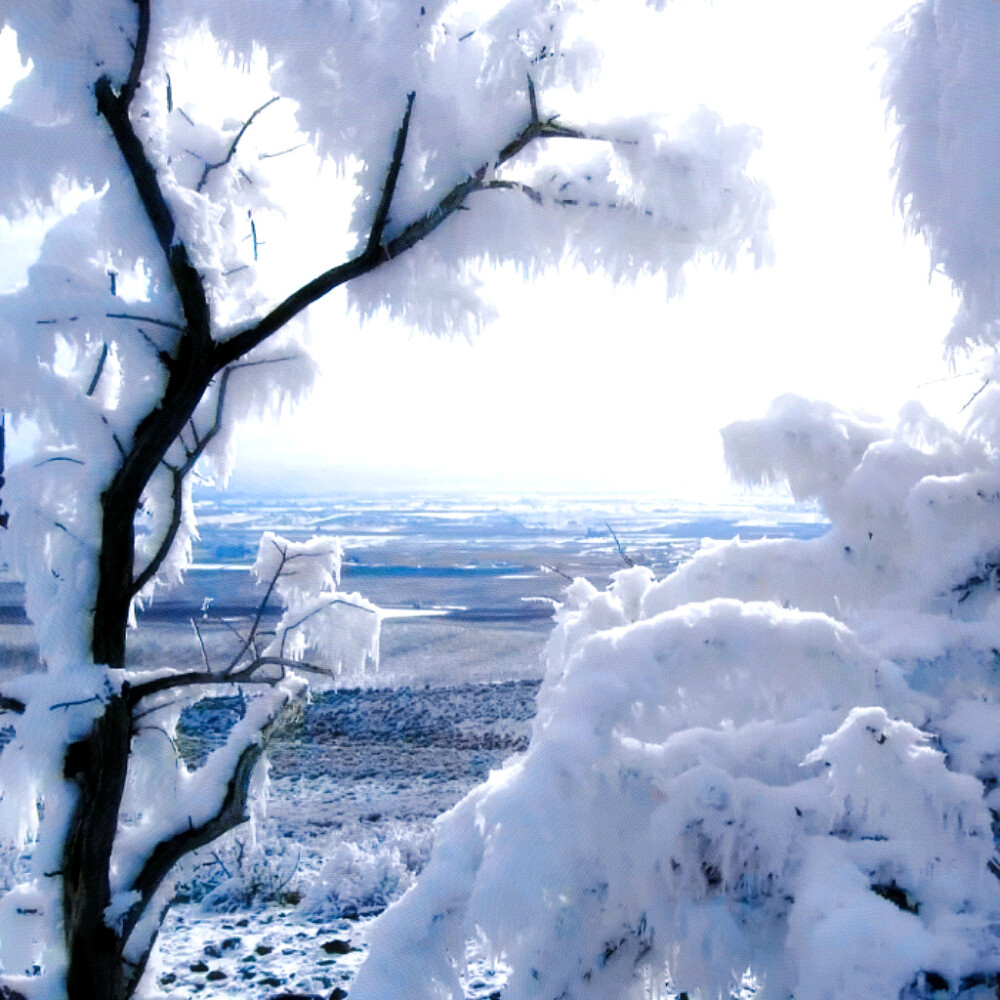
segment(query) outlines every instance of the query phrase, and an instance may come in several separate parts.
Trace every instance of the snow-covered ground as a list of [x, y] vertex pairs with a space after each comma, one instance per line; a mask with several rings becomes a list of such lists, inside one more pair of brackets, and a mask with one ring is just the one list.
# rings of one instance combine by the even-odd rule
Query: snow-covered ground
[[[826, 529], [816, 515], [785, 507], [711, 508], [593, 498], [336, 497], [297, 502], [225, 497], [202, 503], [196, 564], [182, 588], [158, 598], [144, 613], [134, 643], [136, 661], [151, 663], [200, 657], [191, 619], [200, 617], [207, 597], [210, 617], [200, 622], [210, 653], [232, 641], [222, 622], [248, 612], [258, 599], [246, 570], [262, 529], [271, 527], [296, 540], [321, 531], [340, 534], [346, 550], [342, 585], [395, 612], [383, 622], [380, 667], [365, 687], [319, 694], [302, 720], [272, 746], [268, 806], [251, 827], [199, 854], [180, 875], [177, 901], [165, 921], [143, 988], [151, 997], [266, 997], [284, 992], [341, 996], [361, 961], [369, 918], [406, 889], [429, 856], [434, 820], [511, 755], [525, 749], [541, 671], [540, 654], [551, 629], [551, 609], [571, 576], [584, 575], [601, 588], [624, 561], [618, 546], [662, 575], [696, 552], [703, 538], [813, 536]], [[241, 709], [237, 698], [206, 702], [183, 719], [179, 750], [194, 761], [220, 740]], [[0, 594], [0, 634], [8, 670], [31, 669], [30, 631], [19, 615], [16, 587], [9, 584]], [[499, 988], [506, 972], [472, 955], [465, 987], [470, 998], [487, 998]]]
[[[175, 905], [162, 932], [156, 968], [146, 977], [153, 996], [266, 996], [283, 990], [327, 996], [336, 988], [346, 989], [364, 951], [366, 921], [405, 889], [428, 857], [433, 820], [510, 754], [524, 748], [538, 684], [531, 680], [457, 687], [389, 688], [332, 692], [317, 699], [300, 725], [280, 738], [273, 750], [268, 813], [258, 821], [255, 846], [246, 831], [203, 855], [184, 877], [179, 890], [189, 902]], [[221, 731], [235, 704], [231, 701], [209, 707], [186, 720], [181, 741], [183, 751], [195, 758]], [[502, 972], [479, 965], [470, 981], [470, 996], [488, 996]]]

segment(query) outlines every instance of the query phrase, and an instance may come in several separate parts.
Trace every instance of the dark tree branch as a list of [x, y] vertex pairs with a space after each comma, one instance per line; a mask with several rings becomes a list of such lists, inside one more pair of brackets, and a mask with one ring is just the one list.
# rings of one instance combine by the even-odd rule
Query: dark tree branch
[[986, 378], [978, 390], [977, 389], [960, 409], [960, 413], [964, 412], [975, 400], [981, 394], [982, 394], [991, 383], [991, 378]]
[[[258, 238], [255, 221], [250, 210], [248, 210], [248, 218], [251, 232], [249, 237], [252, 241], [254, 262], [258, 261], [259, 247], [264, 244]], [[227, 273], [233, 273], [244, 268], [241, 267]]]
[[381, 242], [402, 163], [415, 95], [412, 91], [408, 96], [406, 110], [395, 141], [393, 154], [364, 252], [357, 257], [333, 268], [316, 277], [280, 303], [253, 326], [216, 345], [216, 370], [220, 369], [243, 357], [275, 332], [283, 327], [301, 311], [337, 287], [373, 269], [389, 258]]
[[549, 564], [541, 564], [540, 568], [545, 572], [550, 572], [559, 575], [571, 583], [575, 582], [573, 577], [557, 567]]
[[302, 148], [308, 144], [305, 142], [301, 142], [291, 147], [272, 153], [262, 153], [258, 154], [258, 159], [261, 160], [276, 158], [290, 153]]
[[135, 0], [138, 7], [138, 26], [136, 40], [133, 49], [133, 58], [128, 77], [120, 93], [120, 99], [126, 112], [141, 82], [141, 75], [143, 70], [149, 38], [151, 17], [150, 0]]
[[223, 160], [216, 163], [206, 164], [201, 178], [196, 187], [197, 192], [202, 190], [211, 172], [227, 165], [232, 159], [239, 143], [250, 126], [259, 114], [280, 98], [276, 95], [255, 110], [240, 129], [232, 141], [227, 154]]
[[412, 91], [407, 96], [407, 104], [402, 123], [398, 131], [390, 165], [369, 234], [365, 255], [377, 255], [381, 246], [384, 232], [403, 160], [415, 95]]
[[550, 138], [569, 138], [605, 141], [594, 136], [590, 136], [582, 130], [558, 124], [554, 118], [543, 121], [534, 119], [509, 143], [501, 150], [496, 160], [491, 164], [484, 164], [474, 173], [454, 186], [429, 213], [411, 223], [397, 236], [386, 244], [385, 250], [389, 257], [396, 257], [421, 241], [441, 225], [452, 214], [462, 208], [471, 193], [488, 187], [494, 179], [486, 179], [494, 170], [515, 157], [534, 140]]
[[156, 552], [143, 570], [135, 579], [132, 585], [132, 596], [140, 592], [153, 577], [165, 559], [177, 536], [183, 513], [183, 484], [186, 477], [220, 429], [228, 381], [233, 369], [229, 367], [221, 373], [213, 425], [200, 439], [195, 430], [195, 447], [187, 451], [187, 458], [183, 465], [176, 467], [168, 465], [172, 478], [172, 502], [171, 519], [166, 532]]
[[212, 670], [187, 672], [162, 676], [132, 686], [129, 691], [129, 703], [133, 709], [144, 699], [156, 694], [180, 688], [211, 685], [252, 684], [262, 684], [272, 686], [282, 679], [283, 675], [263, 677], [257, 676], [259, 670], [269, 666], [291, 667], [310, 666], [282, 657], [256, 657], [245, 666], [238, 671], [218, 672]]
[[104, 341], [97, 366], [86, 393], [86, 397], [92, 397], [95, 392], [104, 368], [109, 352], [109, 345]]
[[98, 110], [108, 123], [166, 259], [178, 294], [186, 321], [187, 333], [204, 346], [210, 339], [210, 313], [207, 297], [202, 280], [191, 263], [185, 245], [175, 239], [175, 221], [158, 182], [155, 169], [146, 155], [145, 150], [132, 125], [129, 114], [130, 104], [141, 79], [150, 28], [150, 0], [136, 0], [139, 10], [138, 30], [133, 60], [128, 79], [117, 95], [107, 74], [100, 77], [95, 86]]
[[199, 643], [203, 661], [205, 665], [206, 672], [211, 673], [212, 669], [206, 646], [205, 641], [200, 628], [195, 619], [191, 617], [190, 621]]
[[537, 205], [543, 204], [543, 196], [537, 189], [525, 183], [500, 179], [495, 179], [481, 186], [483, 190], [513, 190], [518, 191], [524, 194], [533, 202]]
[[539, 118], [536, 92], [532, 77], [528, 73], [527, 80], [530, 113], [532, 123], [539, 123]]
[[67, 462], [72, 464], [83, 465], [87, 464], [83, 460], [69, 456], [54, 456], [41, 460], [33, 465], [34, 470], [40, 468], [44, 465], [57, 462]]

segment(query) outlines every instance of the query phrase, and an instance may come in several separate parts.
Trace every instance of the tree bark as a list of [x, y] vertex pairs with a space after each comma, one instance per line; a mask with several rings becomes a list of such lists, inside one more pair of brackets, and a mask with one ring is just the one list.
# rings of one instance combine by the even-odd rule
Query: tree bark
[[63, 873], [63, 909], [68, 956], [67, 993], [70, 1000], [127, 1000], [134, 987], [122, 957], [123, 943], [117, 933], [106, 925], [104, 913], [110, 902], [110, 861], [118, 824], [118, 814], [126, 779], [132, 718], [126, 693], [114, 696], [88, 736], [68, 749], [64, 776], [78, 785], [78, 799], [66, 838]]

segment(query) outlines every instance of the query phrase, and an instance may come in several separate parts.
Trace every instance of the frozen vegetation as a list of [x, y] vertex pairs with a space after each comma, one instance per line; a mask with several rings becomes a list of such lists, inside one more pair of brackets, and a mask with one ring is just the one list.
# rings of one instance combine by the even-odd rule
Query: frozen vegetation
[[765, 419], [732, 426], [724, 433], [731, 464], [748, 481], [788, 480], [799, 497], [816, 496], [833, 527], [819, 538], [710, 543], [675, 572], [659, 580], [644, 566], [618, 571], [606, 590], [581, 580], [569, 587], [545, 653], [546, 668], [527, 752], [512, 759], [438, 822], [430, 863], [409, 894], [377, 921], [352, 997], [461, 997], [464, 950], [473, 943], [512, 968], [505, 997], [690, 995], [712, 997], [753, 981], [764, 997], [894, 997], [945, 983], [953, 994], [982, 982], [992, 990], [1000, 963], [1000, 895], [993, 832], [1000, 764], [997, 687], [995, 538], [1000, 527], [1000, 477], [989, 449], [911, 408], [897, 429], [858, 421], [832, 408], [785, 397]]
[[[923, 0], [885, 36], [884, 91], [896, 125], [899, 204], [961, 300], [948, 347], [985, 355], [983, 382], [961, 433], [911, 404], [890, 424], [790, 395], [724, 433], [729, 468], [745, 484], [787, 484], [796, 500], [814, 500], [832, 527], [819, 537], [706, 543], [683, 565], [651, 568], [624, 552], [609, 584], [566, 572], [529, 731], [494, 749], [518, 751], [435, 823], [432, 847], [410, 833], [330, 844], [300, 893], [282, 859], [254, 853], [267, 787], [266, 755], [314, 696], [329, 708], [348, 686], [373, 686], [385, 610], [343, 583], [343, 544], [327, 530], [297, 537], [270, 524], [244, 551], [264, 595], [247, 616], [196, 618], [190, 658], [139, 657], [132, 629], [191, 568], [199, 534], [194, 479], [228, 480], [236, 421], [295, 403], [314, 381], [305, 310], [339, 287], [362, 320], [384, 315], [429, 333], [472, 333], [491, 311], [480, 284], [492, 265], [509, 264], [528, 279], [570, 260], [619, 282], [652, 275], [676, 295], [693, 260], [768, 262], [770, 193], [749, 168], [760, 134], [702, 108], [686, 117], [630, 106], [598, 121], [559, 113], [599, 88], [603, 7], [587, 0], [289, 2], [214, 0], [0, 0], [0, 23], [14, 31], [26, 71], [0, 115], [0, 217], [44, 217], [48, 230], [23, 284], [0, 297], [0, 406], [32, 447], [0, 482], [0, 555], [20, 584], [36, 642], [0, 690], [6, 737], [0, 761], [0, 840], [11, 863], [0, 905], [0, 994], [32, 1000], [120, 1000], [170, 984], [155, 968], [161, 923], [177, 891], [223, 909], [244, 891], [302, 905], [339, 935], [341, 919], [405, 893], [372, 923], [352, 1000], [458, 1000], [468, 990], [513, 1000], [736, 996], [804, 1000], [987, 997], [1000, 984], [1000, 728], [997, 708], [1000, 487], [996, 347], [1000, 334], [1000, 4], [962, 0]], [[314, 274], [282, 223], [287, 191], [324, 203], [331, 171], [344, 179], [317, 243], [329, 257]], [[262, 919], [244, 946], [236, 934], [204, 945], [254, 964], [272, 953]], [[627, 400], [596, 415], [573, 412], [563, 433], [587, 434], [584, 418], [628, 421]], [[202, 746], [189, 733], [211, 699], [223, 731]], [[310, 953], [353, 954], [353, 942], [312, 929]], [[190, 866], [207, 849], [224, 879], [208, 886]], [[199, 960], [206, 982], [255, 981]], [[657, 0], [616, 5], [636, 26]], [[308, 987], [342, 991], [322, 972]]]

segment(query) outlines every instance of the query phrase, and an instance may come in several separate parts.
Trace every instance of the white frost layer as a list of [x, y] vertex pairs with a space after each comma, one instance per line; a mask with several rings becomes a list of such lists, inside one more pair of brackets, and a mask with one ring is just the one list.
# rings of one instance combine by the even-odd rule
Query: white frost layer
[[822, 539], [707, 545], [691, 562], [661, 582], [643, 567], [621, 571], [603, 593], [580, 579], [569, 588], [552, 637], [529, 750], [506, 764], [439, 821], [432, 859], [412, 889], [374, 924], [370, 954], [351, 991], [356, 1000], [460, 998], [464, 946], [473, 939], [512, 967], [506, 998], [647, 997], [674, 989], [705, 998], [727, 995], [748, 967], [766, 996], [814, 1000], [895, 997], [929, 971], [951, 981], [1000, 968], [1000, 882], [990, 874], [992, 788], [1000, 774], [1000, 696], [995, 675], [1000, 469], [978, 442], [945, 431], [920, 411], [908, 407], [897, 429], [787, 397], [764, 419], [727, 430], [729, 456], [745, 478], [796, 481], [800, 494], [818, 498], [833, 526]]

